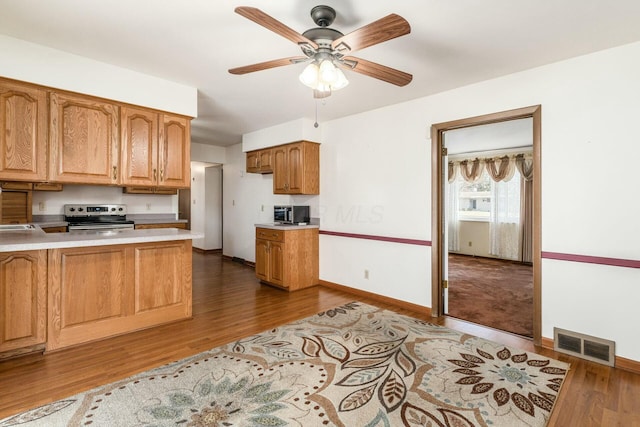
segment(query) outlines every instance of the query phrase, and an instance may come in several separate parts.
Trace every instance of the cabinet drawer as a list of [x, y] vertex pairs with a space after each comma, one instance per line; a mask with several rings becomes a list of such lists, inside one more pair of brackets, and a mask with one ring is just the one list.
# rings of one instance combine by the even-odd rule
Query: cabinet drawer
[[273, 241], [277, 241], [281, 242], [284, 241], [284, 230], [279, 230], [263, 228], [256, 228], [256, 238], [261, 239]]

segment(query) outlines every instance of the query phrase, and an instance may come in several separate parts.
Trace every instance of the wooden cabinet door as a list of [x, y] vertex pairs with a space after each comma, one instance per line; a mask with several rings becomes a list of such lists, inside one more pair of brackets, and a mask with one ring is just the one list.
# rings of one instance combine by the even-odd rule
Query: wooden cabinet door
[[304, 141], [274, 147], [272, 150], [272, 158], [274, 178], [273, 184], [274, 194], [319, 194], [319, 144]]
[[259, 169], [260, 173], [273, 173], [272, 160], [272, 149], [262, 149], [258, 154], [259, 165]]
[[153, 186], [157, 184], [159, 171], [158, 170], [158, 113], [148, 110], [126, 106], [121, 108], [122, 177], [120, 182], [125, 185], [148, 186]]
[[288, 151], [285, 145], [272, 149], [273, 174], [274, 172], [273, 181], [273, 190], [274, 194], [288, 194], [288, 182], [289, 178], [288, 173], [288, 159], [287, 155]]
[[246, 172], [249, 173], [259, 173], [260, 171], [259, 160], [259, 151], [252, 151], [246, 153]]
[[0, 253], [0, 317], [0, 352], [9, 351], [44, 343], [46, 339], [47, 257], [47, 250], [39, 250], [37, 251], [24, 251], [8, 253]]
[[135, 278], [134, 283], [134, 312], [135, 316], [157, 317], [159, 321], [165, 318], [183, 318], [191, 315], [191, 252], [184, 241], [172, 241], [165, 243], [160, 242], [137, 246], [134, 251]]
[[43, 181], [47, 179], [46, 161], [47, 143], [47, 94], [45, 90], [30, 86], [0, 80], [0, 180], [16, 180]]
[[256, 254], [255, 265], [255, 269], [256, 277], [261, 280], [265, 281], [269, 281], [269, 243], [267, 240], [257, 239], [255, 246]]
[[264, 174], [273, 173], [272, 158], [272, 149], [263, 149], [261, 150], [257, 150], [251, 151], [246, 153], [246, 171], [249, 173], [260, 173]]
[[287, 192], [291, 194], [299, 194], [303, 193], [303, 172], [304, 174], [303, 165], [303, 147], [301, 143], [296, 144], [292, 144], [287, 147], [288, 184]]
[[159, 139], [159, 148], [160, 164], [158, 187], [186, 188], [190, 187], [190, 120], [185, 117], [163, 114]]
[[[269, 242], [269, 277], [268, 281], [279, 286], [285, 286], [284, 269], [284, 264], [285, 260], [284, 253], [284, 242]], [[287, 262], [295, 262], [295, 259], [288, 259]]]
[[122, 325], [132, 313], [131, 280], [133, 276], [131, 269], [131, 263], [127, 262], [127, 248], [122, 245], [51, 249], [48, 256], [49, 305], [48, 316], [48, 336], [47, 349], [54, 349], [105, 337], [124, 330]]
[[118, 106], [110, 103], [88, 97], [52, 92], [50, 97], [49, 138], [50, 157], [49, 170], [50, 180], [60, 182], [95, 184], [119, 184], [119, 121]]

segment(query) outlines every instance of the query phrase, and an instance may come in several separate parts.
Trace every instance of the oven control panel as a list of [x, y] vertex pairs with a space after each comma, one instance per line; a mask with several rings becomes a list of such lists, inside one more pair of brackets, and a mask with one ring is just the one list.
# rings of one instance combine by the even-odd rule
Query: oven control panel
[[103, 204], [99, 205], [93, 204], [66, 204], [64, 207], [64, 215], [68, 217], [79, 216], [103, 216], [108, 215], [121, 216], [126, 215], [126, 205], [120, 204]]

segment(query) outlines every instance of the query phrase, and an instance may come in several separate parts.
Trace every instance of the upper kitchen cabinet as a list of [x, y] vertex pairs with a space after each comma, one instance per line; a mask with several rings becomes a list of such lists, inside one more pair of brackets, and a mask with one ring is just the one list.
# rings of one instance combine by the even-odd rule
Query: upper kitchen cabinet
[[319, 194], [319, 144], [306, 141], [299, 142], [275, 147], [272, 148], [273, 171], [274, 175], [273, 184], [274, 194]]
[[272, 160], [272, 151], [269, 147], [269, 149], [264, 149], [247, 152], [246, 159], [246, 171], [249, 173], [260, 173], [264, 174], [273, 173]]
[[158, 187], [180, 188], [190, 188], [190, 119], [186, 117], [166, 114], [160, 114], [160, 121], [159, 148], [159, 163], [160, 169], [157, 183]]
[[49, 176], [51, 181], [67, 183], [106, 184], [114, 185], [119, 183], [119, 107], [115, 104], [89, 97], [55, 92], [50, 93], [49, 142], [50, 154], [49, 163]]
[[190, 120], [184, 117], [155, 112], [151, 110], [127, 106], [122, 106], [121, 111], [122, 169], [122, 184], [128, 186], [144, 186], [150, 188], [160, 187], [177, 188], [189, 188], [190, 166]]
[[156, 186], [159, 174], [158, 167], [158, 136], [159, 132], [158, 125], [159, 116], [157, 112], [128, 106], [123, 106], [121, 110], [121, 121], [122, 165], [122, 183], [126, 185], [143, 186]]
[[23, 181], [44, 181], [47, 177], [46, 162], [47, 148], [46, 144], [47, 116], [47, 92], [43, 89], [33, 86], [0, 79], [0, 180]]

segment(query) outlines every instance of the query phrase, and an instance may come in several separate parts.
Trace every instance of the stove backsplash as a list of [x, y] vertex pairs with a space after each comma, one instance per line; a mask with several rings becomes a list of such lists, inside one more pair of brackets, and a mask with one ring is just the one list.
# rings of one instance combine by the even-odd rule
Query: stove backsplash
[[123, 194], [122, 188], [116, 187], [93, 186], [85, 185], [63, 185], [63, 191], [58, 192], [40, 191], [33, 191], [32, 202], [32, 212], [35, 220], [36, 216], [64, 215], [64, 204], [127, 204], [127, 214], [165, 214], [169, 213], [178, 214], [178, 195], [149, 195]]

